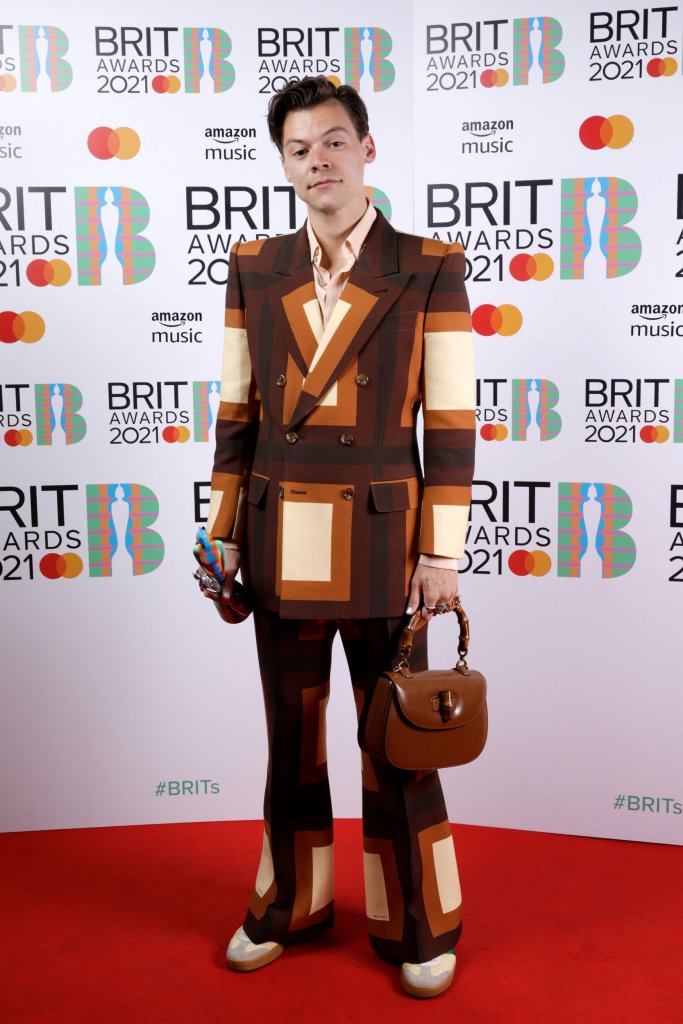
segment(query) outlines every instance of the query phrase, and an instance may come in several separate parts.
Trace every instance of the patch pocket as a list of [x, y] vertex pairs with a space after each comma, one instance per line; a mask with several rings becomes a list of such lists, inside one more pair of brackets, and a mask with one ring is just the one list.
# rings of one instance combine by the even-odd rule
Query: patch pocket
[[258, 508], [263, 502], [269, 482], [269, 477], [256, 473], [252, 472], [249, 480], [247, 494], [247, 501]]
[[372, 502], [376, 511], [384, 513], [388, 512], [405, 511], [418, 508], [420, 503], [420, 482], [418, 478], [415, 477], [392, 481], [379, 481], [370, 483]]

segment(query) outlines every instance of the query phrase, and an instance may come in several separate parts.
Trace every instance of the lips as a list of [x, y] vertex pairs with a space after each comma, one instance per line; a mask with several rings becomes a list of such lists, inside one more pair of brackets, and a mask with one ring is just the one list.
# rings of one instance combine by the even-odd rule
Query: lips
[[310, 188], [316, 188], [328, 185], [339, 183], [340, 179], [331, 179], [321, 179], [311, 185]]

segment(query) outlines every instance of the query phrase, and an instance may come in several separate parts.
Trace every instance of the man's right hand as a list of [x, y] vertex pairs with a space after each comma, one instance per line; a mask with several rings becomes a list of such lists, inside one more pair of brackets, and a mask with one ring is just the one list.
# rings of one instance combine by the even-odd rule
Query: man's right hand
[[241, 557], [240, 550], [225, 547], [225, 558], [224, 565], [225, 577], [222, 588], [221, 595], [224, 599], [229, 599], [232, 595], [233, 588], [235, 577], [239, 569]]

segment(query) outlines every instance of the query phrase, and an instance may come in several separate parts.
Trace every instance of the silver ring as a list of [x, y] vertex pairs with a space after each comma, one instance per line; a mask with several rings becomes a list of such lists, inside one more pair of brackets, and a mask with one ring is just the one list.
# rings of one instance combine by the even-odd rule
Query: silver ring
[[435, 606], [437, 613], [441, 614], [449, 610], [449, 605], [446, 603], [439, 603]]

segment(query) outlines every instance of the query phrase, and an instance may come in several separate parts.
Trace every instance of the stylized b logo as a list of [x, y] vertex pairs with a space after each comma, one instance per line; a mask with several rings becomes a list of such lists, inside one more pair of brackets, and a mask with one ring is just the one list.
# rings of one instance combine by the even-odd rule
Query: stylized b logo
[[513, 20], [513, 85], [527, 85], [537, 81], [543, 84], [548, 84], [558, 79], [565, 70], [564, 54], [557, 48], [563, 34], [561, 25], [556, 19], [547, 17], [532, 17]]
[[626, 491], [614, 485], [602, 483], [571, 483], [558, 484], [558, 577], [577, 577], [590, 574], [589, 565], [597, 566], [603, 579], [622, 576], [631, 570], [636, 560], [636, 546], [633, 538], [621, 529], [630, 522], [632, 514], [632, 502]]
[[216, 421], [218, 407], [220, 403], [220, 380], [211, 380], [209, 381], [193, 381], [193, 433], [195, 442], [206, 442], [210, 439], [212, 426]]
[[62, 59], [69, 46], [67, 37], [62, 30], [53, 26], [41, 25], [19, 26], [21, 81], [21, 89], [25, 92], [52, 92], [63, 91], [71, 84], [73, 76], [71, 65]]
[[559, 413], [553, 411], [559, 400], [559, 389], [552, 381], [532, 378], [530, 379], [512, 379], [511, 436], [512, 440], [526, 441], [535, 438], [546, 441], [557, 437], [561, 431], [562, 421]]
[[365, 26], [345, 29], [345, 81], [359, 91], [384, 91], [393, 84], [395, 77], [395, 67], [387, 58], [392, 49], [392, 39], [388, 32], [382, 28]]
[[235, 80], [235, 68], [227, 59], [232, 49], [232, 43], [229, 35], [221, 29], [206, 27], [184, 28], [185, 92], [190, 93], [208, 92], [221, 93], [231, 88]]
[[637, 194], [633, 186], [623, 179], [608, 177], [562, 179], [561, 222], [562, 237], [561, 268], [560, 279], [581, 279], [585, 277], [616, 278], [632, 272], [639, 263], [642, 251], [640, 236], [633, 229], [625, 227], [634, 217], [638, 208]]
[[142, 485], [132, 483], [110, 484], [86, 484], [89, 563], [89, 575], [93, 577], [109, 577], [115, 571], [137, 576], [155, 571], [162, 562], [164, 555], [164, 543], [159, 533], [147, 528], [156, 520], [159, 510], [159, 503], [153, 491]]
[[54, 445], [60, 442], [70, 445], [82, 441], [85, 436], [87, 428], [85, 419], [77, 412], [82, 408], [83, 401], [81, 391], [72, 385], [64, 383], [35, 384], [36, 421], [37, 445]]
[[75, 187], [76, 232], [78, 264], [78, 283], [84, 285], [127, 285], [140, 283], [152, 274], [155, 264], [155, 247], [141, 232], [149, 223], [150, 209], [145, 197], [134, 189], [115, 186], [109, 187]]

